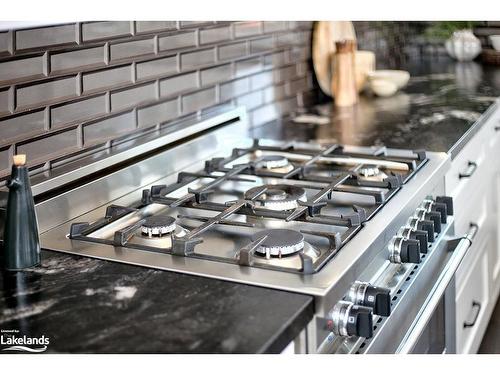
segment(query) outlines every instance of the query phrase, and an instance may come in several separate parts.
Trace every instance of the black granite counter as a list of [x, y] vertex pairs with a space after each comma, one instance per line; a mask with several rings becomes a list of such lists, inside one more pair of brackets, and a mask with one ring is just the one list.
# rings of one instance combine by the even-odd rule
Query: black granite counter
[[[46, 352], [88, 353], [243, 353], [280, 352], [290, 341], [294, 339], [310, 320], [313, 314], [312, 297], [262, 288], [162, 271], [45, 251], [42, 255], [43, 265], [30, 271], [15, 273], [3, 273], [0, 279], [0, 329], [3, 335], [38, 337], [44, 336], [50, 339]], [[11, 345], [0, 345], [0, 350]]]
[[[369, 146], [374, 145], [385, 145], [389, 147], [416, 149], [422, 148], [431, 151], [441, 151], [448, 152], [471, 127], [476, 125], [477, 121], [500, 94], [500, 67], [485, 66], [475, 62], [457, 63], [449, 60], [435, 61], [418, 60], [405, 67], [413, 75], [408, 86], [392, 97], [384, 98], [361, 95], [359, 104], [351, 108], [336, 109], [330, 101], [299, 110], [292, 115], [253, 130], [252, 136], [256, 138], [283, 139]], [[312, 113], [328, 118], [328, 123], [321, 125], [293, 123], [292, 119], [300, 112]]]

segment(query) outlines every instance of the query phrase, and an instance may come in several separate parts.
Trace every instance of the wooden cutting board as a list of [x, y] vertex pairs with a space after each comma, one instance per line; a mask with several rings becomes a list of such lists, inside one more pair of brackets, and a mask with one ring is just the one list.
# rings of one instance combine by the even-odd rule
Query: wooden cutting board
[[355, 30], [351, 21], [319, 21], [314, 23], [312, 42], [312, 54], [314, 70], [319, 84], [324, 93], [331, 96], [331, 61], [332, 57], [335, 52], [335, 42], [347, 39], [356, 40]]
[[[312, 49], [313, 64], [316, 77], [322, 91], [328, 96], [332, 96], [331, 90], [332, 70], [332, 57], [335, 52], [335, 42], [344, 39], [356, 40], [356, 36], [353, 24], [349, 21], [319, 21], [314, 23]], [[362, 90], [365, 84], [367, 73], [375, 69], [375, 56], [373, 52], [367, 51], [357, 51], [355, 55], [355, 62], [356, 80], [358, 91]]]

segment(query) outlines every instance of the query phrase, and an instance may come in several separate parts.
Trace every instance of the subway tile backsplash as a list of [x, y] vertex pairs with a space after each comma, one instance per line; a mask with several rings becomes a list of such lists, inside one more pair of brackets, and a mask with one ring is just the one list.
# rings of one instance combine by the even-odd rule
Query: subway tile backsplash
[[98, 145], [100, 150], [113, 142], [166, 126], [178, 117], [206, 111], [213, 107], [228, 103], [246, 106], [252, 126], [260, 125], [290, 111], [313, 93], [310, 48], [312, 22], [264, 21], [249, 22], [179, 21], [98, 21], [66, 24], [0, 32], [0, 181], [9, 174], [11, 155], [20, 152], [27, 153], [30, 167], [39, 171], [61, 164]]

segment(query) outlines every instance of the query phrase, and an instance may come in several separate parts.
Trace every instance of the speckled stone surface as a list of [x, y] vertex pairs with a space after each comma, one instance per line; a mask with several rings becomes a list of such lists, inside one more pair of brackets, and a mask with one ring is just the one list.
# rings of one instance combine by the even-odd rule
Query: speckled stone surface
[[406, 68], [411, 72], [412, 77], [408, 86], [394, 96], [386, 98], [381, 98], [362, 95], [359, 104], [352, 108], [336, 109], [330, 101], [303, 109], [298, 109], [297, 113], [303, 112], [316, 114], [329, 119], [325, 125], [297, 124], [292, 121], [296, 114], [255, 129], [252, 134], [255, 138], [281, 139], [369, 146], [374, 145], [383, 145], [396, 148], [425, 149], [431, 151], [442, 151], [447, 152], [487, 109], [500, 94], [500, 67], [485, 66], [475, 62], [457, 63], [447, 60], [431, 62], [423, 60], [413, 62]]
[[[313, 312], [312, 297], [262, 288], [144, 268], [92, 259], [44, 251], [42, 267], [20, 273], [3, 273], [0, 282], [0, 330], [19, 330], [14, 336], [49, 337], [50, 341], [46, 352], [83, 353], [246, 353], [279, 352], [302, 330], [312, 317]], [[8, 346], [0, 344], [0, 350]]]

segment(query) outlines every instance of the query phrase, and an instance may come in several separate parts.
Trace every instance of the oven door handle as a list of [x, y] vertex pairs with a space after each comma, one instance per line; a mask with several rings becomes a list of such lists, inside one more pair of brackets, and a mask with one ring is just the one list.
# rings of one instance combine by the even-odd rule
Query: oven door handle
[[447, 288], [471, 245], [476, 234], [479, 228], [477, 224], [471, 223], [468, 233], [463, 237], [455, 239], [449, 240], [447, 244], [448, 248], [454, 253], [447, 263], [439, 277], [429, 296], [424, 303], [424, 307], [419, 314], [417, 321], [398, 348], [396, 352], [406, 354], [411, 353], [432, 316]]

